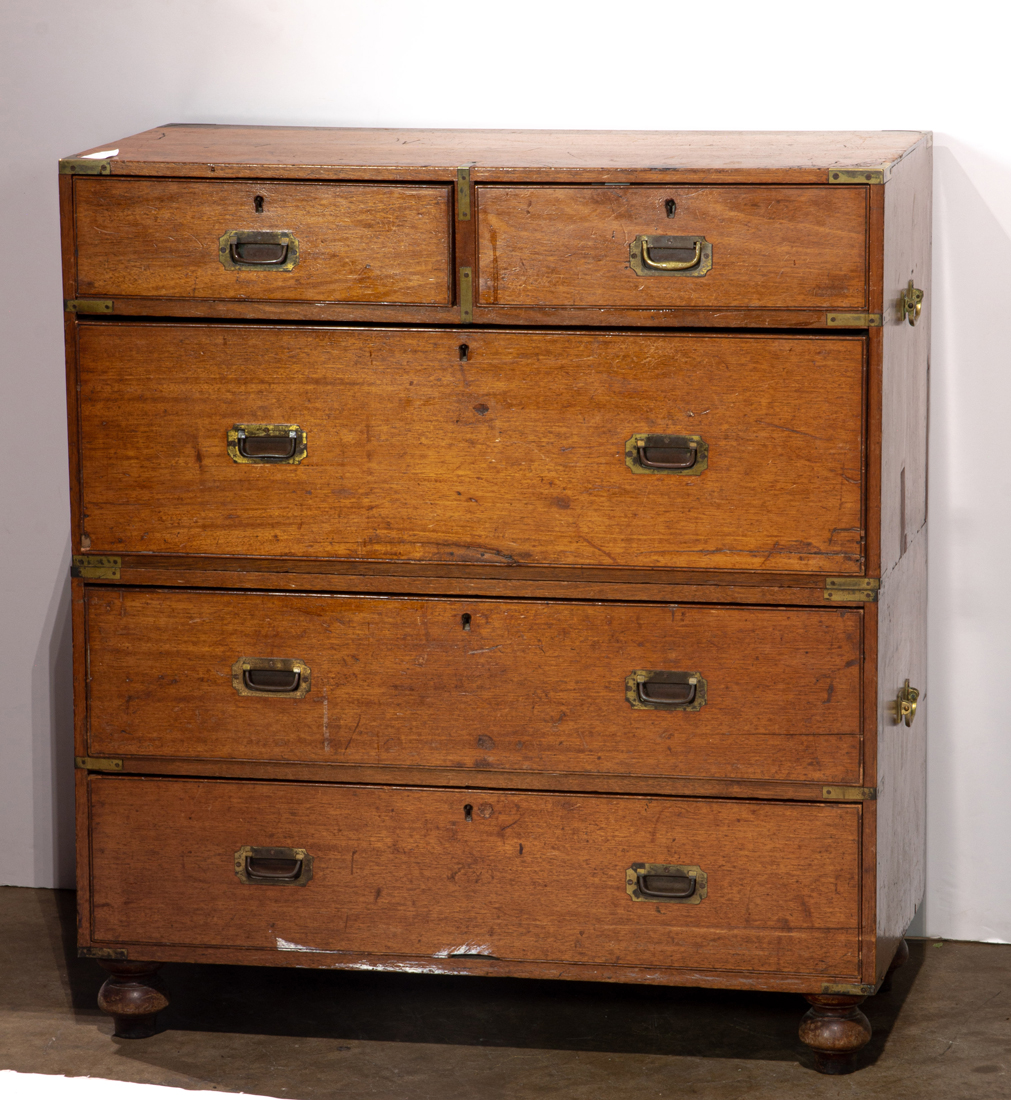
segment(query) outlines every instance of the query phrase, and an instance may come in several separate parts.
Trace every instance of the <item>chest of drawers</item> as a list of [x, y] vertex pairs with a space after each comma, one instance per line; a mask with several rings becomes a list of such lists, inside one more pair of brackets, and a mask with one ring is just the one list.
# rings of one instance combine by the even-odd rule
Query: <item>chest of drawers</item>
[[61, 162], [73, 531], [80, 950], [111, 971], [99, 999], [124, 1037], [149, 1035], [167, 995], [155, 972], [163, 961], [189, 961], [567, 978], [799, 992], [811, 1003], [800, 1030], [822, 1072], [848, 1072], [871, 1032], [859, 1006], [897, 962], [923, 886], [924, 719], [912, 725], [924, 672], [930, 137], [919, 133], [744, 134], [342, 130], [179, 125], [159, 128]]

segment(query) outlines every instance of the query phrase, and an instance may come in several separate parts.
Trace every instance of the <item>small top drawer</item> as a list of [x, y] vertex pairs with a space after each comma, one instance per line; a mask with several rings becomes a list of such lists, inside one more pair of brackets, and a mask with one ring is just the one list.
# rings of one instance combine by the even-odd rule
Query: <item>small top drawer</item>
[[445, 305], [450, 304], [450, 193], [447, 185], [417, 185], [77, 178], [74, 191], [78, 294], [85, 297], [136, 297]]
[[476, 188], [479, 224], [479, 263], [478, 304], [485, 306], [551, 306], [652, 309], [682, 308], [863, 310], [867, 306], [867, 186], [485, 186]]

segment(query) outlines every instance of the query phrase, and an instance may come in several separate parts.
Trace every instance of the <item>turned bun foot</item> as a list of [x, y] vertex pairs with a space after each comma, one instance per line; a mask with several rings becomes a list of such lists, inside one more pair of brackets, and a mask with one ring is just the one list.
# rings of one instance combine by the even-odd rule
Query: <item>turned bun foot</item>
[[909, 947], [904, 938], [899, 943], [892, 961], [889, 966], [885, 976], [880, 987], [879, 992], [890, 992], [892, 987], [892, 980], [894, 972], [909, 960]]
[[858, 1007], [865, 998], [861, 996], [823, 995], [810, 995], [806, 997], [811, 1006], [801, 1021], [799, 1035], [802, 1042], [814, 1052], [815, 1069], [821, 1073], [837, 1075], [851, 1073], [856, 1069], [856, 1054], [870, 1039], [872, 1030], [868, 1019]]
[[98, 1007], [114, 1017], [114, 1036], [128, 1039], [145, 1038], [154, 1034], [158, 1012], [166, 1007], [169, 1002], [164, 984], [156, 971], [164, 964], [138, 961], [101, 960], [100, 965], [111, 974], [98, 993]]

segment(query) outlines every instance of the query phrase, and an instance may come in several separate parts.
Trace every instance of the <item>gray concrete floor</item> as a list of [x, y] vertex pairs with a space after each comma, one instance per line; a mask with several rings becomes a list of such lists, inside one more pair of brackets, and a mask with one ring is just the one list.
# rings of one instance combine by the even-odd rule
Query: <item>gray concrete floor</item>
[[73, 893], [0, 887], [0, 1068], [39, 1073], [77, 1075], [308, 1100], [520, 1100], [527, 1097], [615, 1100], [676, 1097], [762, 1100], [885, 1097], [891, 1100], [1007, 1100], [1011, 1092], [1011, 946], [914, 940], [910, 962], [896, 976], [893, 990], [864, 1002], [875, 1033], [856, 1074], [835, 1078], [817, 1075], [798, 1046], [797, 1023], [806, 1006], [799, 996], [577, 983], [169, 964], [162, 970], [174, 1000], [154, 1038], [130, 1041], [111, 1038], [112, 1022], [97, 1010], [94, 1000], [104, 975], [96, 963], [75, 957]]

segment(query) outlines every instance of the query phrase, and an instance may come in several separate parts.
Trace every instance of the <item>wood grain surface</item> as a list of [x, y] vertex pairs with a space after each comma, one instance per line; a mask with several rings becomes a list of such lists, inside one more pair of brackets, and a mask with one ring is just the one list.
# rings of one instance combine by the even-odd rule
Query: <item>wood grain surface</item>
[[459, 165], [473, 165], [472, 174], [479, 179], [508, 178], [578, 180], [616, 176], [650, 182], [665, 178], [751, 183], [762, 180], [827, 183], [830, 169], [879, 168], [887, 171], [911, 149], [931, 138], [917, 131], [636, 131], [588, 130], [390, 129], [179, 124], [160, 127], [95, 147], [84, 153], [119, 148], [118, 156], [108, 159], [112, 174], [230, 176], [257, 174], [302, 178], [453, 179]]
[[[867, 187], [509, 187], [485, 185], [476, 189], [479, 224], [479, 304], [484, 305], [653, 308], [672, 307], [777, 308], [863, 310], [867, 299]], [[638, 276], [630, 267], [629, 246], [639, 234], [687, 236], [702, 235], [713, 247], [712, 270], [702, 277]], [[665, 203], [676, 202], [674, 217], [668, 216]]]
[[[81, 324], [82, 524], [76, 540], [96, 553], [184, 553], [411, 561], [858, 573], [862, 567], [862, 515], [864, 338], [830, 337], [320, 329], [194, 324]], [[625, 465], [624, 444], [635, 432], [700, 434], [709, 447], [709, 468], [699, 476], [636, 475]], [[295, 423], [308, 432], [308, 457], [299, 465], [236, 465], [226, 453], [226, 432], [236, 423]]]
[[[275, 948], [300, 954], [305, 965], [329, 965], [335, 953], [372, 951], [439, 958], [473, 954], [505, 959], [583, 962], [856, 976], [858, 960], [858, 886], [860, 806], [503, 793], [182, 780], [92, 777], [89, 783], [91, 814], [92, 933], [97, 941]], [[698, 865], [708, 874], [708, 897], [696, 905], [633, 902], [625, 890], [625, 871], [634, 862]], [[243, 845], [305, 848], [313, 858], [312, 880], [305, 886], [245, 886], [234, 873], [234, 853]]]
[[[627, 774], [860, 784], [860, 664], [862, 612], [858, 609], [707, 608], [642, 604], [338, 597], [91, 588], [88, 595], [89, 753], [93, 755], [163, 756], [556, 772]], [[696, 711], [634, 710], [625, 698], [625, 677], [638, 669], [698, 672], [707, 682], [707, 702]], [[241, 657], [297, 658], [311, 668], [311, 690], [302, 698], [240, 696], [232, 686], [231, 667]]]
[[[449, 188], [442, 186], [400, 186], [275, 182], [122, 180], [88, 176], [74, 180], [77, 253], [77, 295], [84, 297], [148, 296], [181, 299], [299, 300], [444, 305], [450, 302], [451, 208]], [[219, 237], [231, 231], [289, 231], [298, 239], [298, 262], [292, 270], [227, 270], [219, 260]], [[261, 213], [257, 213], [256, 197], [263, 199]]]

